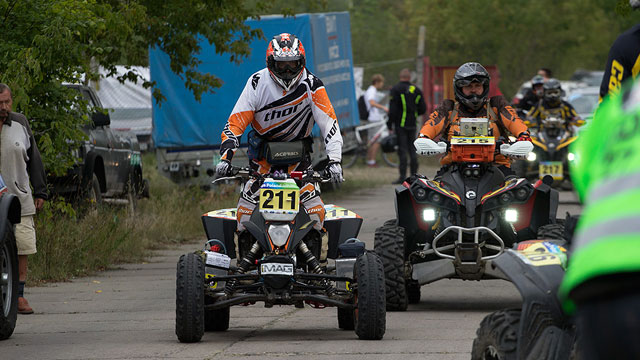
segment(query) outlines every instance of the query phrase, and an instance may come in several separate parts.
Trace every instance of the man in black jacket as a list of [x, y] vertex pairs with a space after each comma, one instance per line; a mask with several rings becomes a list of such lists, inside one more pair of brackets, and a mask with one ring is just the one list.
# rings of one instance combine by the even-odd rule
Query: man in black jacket
[[399, 180], [392, 182], [395, 184], [401, 184], [406, 177], [407, 161], [407, 153], [409, 153], [410, 161], [410, 175], [418, 172], [418, 164], [417, 155], [413, 143], [416, 138], [417, 120], [418, 116], [426, 113], [426, 106], [422, 91], [410, 82], [411, 72], [406, 68], [400, 71], [399, 77], [400, 82], [393, 87], [390, 91], [390, 96], [389, 115], [387, 125], [389, 129], [394, 131], [396, 135], [398, 144], [399, 168]]

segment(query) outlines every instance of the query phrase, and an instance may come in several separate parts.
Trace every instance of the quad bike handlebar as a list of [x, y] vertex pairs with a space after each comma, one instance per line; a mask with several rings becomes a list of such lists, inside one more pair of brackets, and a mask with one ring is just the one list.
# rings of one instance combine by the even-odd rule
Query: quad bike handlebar
[[263, 180], [268, 177], [278, 180], [293, 179], [305, 182], [311, 182], [326, 183], [331, 182], [331, 178], [327, 171], [318, 172], [313, 170], [297, 171], [293, 171], [290, 173], [277, 171], [272, 173], [262, 174], [247, 167], [241, 167], [231, 166], [230, 173], [233, 175], [229, 176], [215, 178], [212, 182], [213, 185], [221, 181], [232, 180], [245, 180], [250, 179]]

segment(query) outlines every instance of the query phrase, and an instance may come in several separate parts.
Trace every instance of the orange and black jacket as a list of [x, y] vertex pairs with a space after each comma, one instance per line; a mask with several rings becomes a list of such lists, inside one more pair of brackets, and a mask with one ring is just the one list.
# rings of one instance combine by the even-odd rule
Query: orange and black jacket
[[[441, 135], [448, 140], [453, 136], [460, 131], [459, 120], [464, 117], [473, 118], [490, 118], [493, 135], [497, 140], [500, 136], [509, 136], [504, 132], [509, 132], [513, 135], [518, 137], [522, 136], [528, 139], [528, 134], [527, 127], [524, 123], [518, 116], [515, 111], [507, 102], [502, 95], [489, 98], [488, 104], [492, 109], [487, 116], [487, 104], [475, 112], [471, 112], [467, 108], [452, 100], [444, 100], [430, 116], [420, 131], [420, 135], [433, 139]], [[510, 166], [510, 160], [501, 154], [496, 154], [494, 162], [501, 165]], [[451, 157], [449, 153], [439, 161], [443, 165], [451, 163]], [[455, 117], [451, 119], [454, 109], [457, 109]]]

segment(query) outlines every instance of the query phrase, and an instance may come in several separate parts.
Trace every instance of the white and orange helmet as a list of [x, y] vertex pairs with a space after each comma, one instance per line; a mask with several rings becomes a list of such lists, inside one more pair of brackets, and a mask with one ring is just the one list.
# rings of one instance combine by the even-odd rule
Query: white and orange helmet
[[[282, 33], [274, 37], [269, 43], [266, 54], [266, 59], [267, 67], [273, 80], [288, 91], [296, 84], [302, 75], [302, 71], [306, 65], [305, 51], [301, 41], [294, 35], [286, 33]], [[295, 62], [294, 66], [289, 62]]]

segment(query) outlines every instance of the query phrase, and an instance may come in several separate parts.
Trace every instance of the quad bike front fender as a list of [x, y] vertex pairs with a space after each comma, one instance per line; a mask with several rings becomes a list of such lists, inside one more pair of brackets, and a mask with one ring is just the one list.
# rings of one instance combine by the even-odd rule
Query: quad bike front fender
[[[325, 207], [325, 215], [324, 226], [329, 235], [329, 243], [328, 258], [334, 259], [338, 257], [338, 246], [351, 238], [357, 238], [363, 221], [362, 217], [358, 215], [354, 212], [338, 206], [327, 204]], [[208, 239], [217, 239], [223, 241], [227, 249], [228, 255], [232, 258], [236, 257], [234, 238], [234, 234], [237, 228], [237, 210], [234, 208], [227, 208], [208, 212], [202, 216], [203, 226]]]
[[331, 259], [337, 259], [339, 255], [338, 252], [338, 246], [340, 245], [350, 238], [357, 238], [363, 221], [362, 217], [350, 210], [330, 204], [325, 205], [325, 214], [324, 227], [327, 231], [329, 236], [328, 243], [329, 241], [327, 257]]
[[570, 318], [564, 315], [557, 297], [557, 291], [564, 275], [564, 268], [560, 265], [544, 265], [544, 256], [552, 256], [548, 254], [541, 254], [539, 261], [530, 261], [537, 259], [524, 257], [516, 251], [509, 249], [493, 261], [493, 266], [497, 267], [516, 287], [521, 294], [523, 302], [518, 334], [517, 359], [568, 359], [575, 340], [575, 329]]

